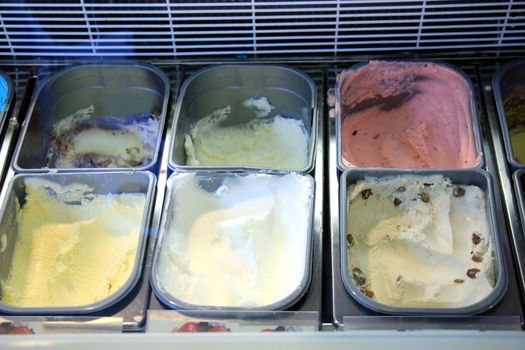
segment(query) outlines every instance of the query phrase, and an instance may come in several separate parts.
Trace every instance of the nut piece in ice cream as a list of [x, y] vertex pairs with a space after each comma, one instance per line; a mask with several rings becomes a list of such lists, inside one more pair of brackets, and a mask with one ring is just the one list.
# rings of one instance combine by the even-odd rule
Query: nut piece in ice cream
[[478, 272], [479, 274], [480, 270], [476, 268], [472, 268], [466, 271], [468, 272], [466, 273], [469, 278], [475, 279]]
[[[484, 193], [479, 187], [471, 185], [460, 185], [465, 190], [462, 196], [455, 196], [452, 181], [440, 175], [400, 175], [377, 178], [367, 177], [348, 187], [347, 206], [347, 235], [353, 236], [353, 244], [347, 246], [349, 276], [357, 289], [367, 296], [373, 295], [374, 300], [385, 305], [401, 307], [456, 308], [473, 304], [488, 297], [495, 285], [491, 237], [485, 208]], [[364, 190], [375, 194], [365, 201], [361, 199]], [[396, 206], [396, 197], [402, 204]]]

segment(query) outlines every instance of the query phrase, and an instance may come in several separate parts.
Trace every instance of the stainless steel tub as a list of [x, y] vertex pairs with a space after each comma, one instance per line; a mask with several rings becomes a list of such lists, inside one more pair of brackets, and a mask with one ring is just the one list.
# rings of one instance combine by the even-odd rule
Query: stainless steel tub
[[[155, 176], [149, 172], [101, 172], [85, 174], [75, 173], [47, 174], [20, 174], [15, 176], [9, 184], [7, 194], [0, 213], [0, 277], [4, 281], [10, 274], [13, 256], [18, 235], [20, 206], [24, 205], [26, 198], [25, 180], [29, 178], [37, 178], [53, 182], [62, 185], [66, 185], [74, 183], [84, 184], [93, 188], [95, 194], [124, 193], [143, 193], [146, 197], [141, 223], [135, 259], [131, 274], [127, 280], [121, 287], [108, 297], [97, 302], [87, 305], [60, 307], [21, 307], [9, 305], [0, 300], [0, 312], [5, 313], [24, 315], [69, 315], [88, 314], [109, 308], [126, 296], [138, 281], [141, 274], [152, 207], [153, 193], [155, 185]], [[0, 285], [0, 297], [2, 292]]]
[[346, 242], [347, 227], [353, 223], [347, 221], [348, 206], [347, 191], [349, 186], [366, 177], [380, 178], [390, 176], [425, 175], [434, 175], [439, 174], [451, 179], [454, 184], [478, 186], [485, 194], [485, 209], [489, 232], [491, 236], [494, 264], [495, 286], [488, 296], [476, 303], [464, 307], [450, 308], [439, 307], [433, 308], [409, 307], [398, 307], [380, 303], [366, 296], [355, 284], [352, 280], [348, 266], [349, 256], [347, 250], [347, 244], [341, 243], [340, 251], [341, 277], [348, 293], [364, 306], [374, 311], [387, 314], [404, 315], [437, 315], [469, 315], [481, 313], [494, 307], [500, 301], [507, 289], [507, 271], [499, 236], [506, 231], [501, 229], [502, 225], [497, 219], [494, 198], [492, 181], [489, 173], [479, 169], [467, 170], [435, 170], [431, 169], [417, 170], [375, 169], [351, 169], [342, 174], [340, 184], [339, 220], [340, 224], [340, 242]]
[[[157, 161], [167, 109], [169, 92], [169, 81], [161, 70], [152, 66], [143, 64], [131, 64], [127, 65], [87, 65], [68, 68], [54, 75], [39, 88], [31, 102], [16, 151], [13, 166], [17, 172], [43, 172], [56, 167], [48, 162], [47, 155], [51, 142], [52, 127], [59, 121], [81, 109], [94, 105], [95, 110], [92, 119], [111, 116], [121, 119], [134, 115], [143, 115], [155, 113], [160, 113], [159, 126], [152, 158], [149, 162], [136, 167], [135, 170], [143, 170], [150, 169]], [[58, 168], [57, 171], [101, 171], [105, 168]], [[105, 169], [116, 170], [128, 170], [131, 168], [122, 168], [114, 167]]]
[[[269, 170], [291, 170], [303, 173], [309, 172], [313, 168], [318, 114], [315, 84], [310, 78], [301, 72], [291, 67], [276, 65], [251, 65], [223, 65], [207, 67], [196, 72], [184, 82], [176, 106], [175, 117], [169, 163], [171, 169], [185, 169], [202, 170], [211, 169], [246, 170], [261, 169], [261, 167], [245, 166], [194, 166], [186, 165], [186, 157], [184, 145], [185, 137], [194, 123], [215, 111], [224, 108], [229, 105], [241, 105], [242, 101], [248, 98], [266, 96], [275, 108], [271, 114], [280, 114], [286, 117], [298, 119], [303, 121], [308, 137], [307, 164], [300, 168], [294, 169], [265, 169]], [[232, 113], [231, 118], [238, 117]]]

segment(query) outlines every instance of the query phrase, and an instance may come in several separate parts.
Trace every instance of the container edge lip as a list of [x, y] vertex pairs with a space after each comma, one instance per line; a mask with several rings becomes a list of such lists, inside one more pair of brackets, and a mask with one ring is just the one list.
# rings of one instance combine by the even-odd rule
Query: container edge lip
[[[159, 261], [161, 253], [162, 241], [164, 239], [167, 229], [166, 230], [167, 215], [162, 215], [161, 222], [151, 269], [150, 280], [150, 284], [155, 295], [161, 304], [170, 309], [185, 311], [194, 311], [205, 312], [209, 311], [227, 314], [228, 312], [251, 311], [270, 312], [285, 309], [297, 302], [301, 297], [305, 295], [311, 283], [312, 275], [313, 254], [314, 218], [315, 188], [316, 186], [314, 177], [310, 174], [294, 173], [290, 173], [302, 177], [307, 178], [312, 185], [308, 218], [309, 227], [306, 238], [307, 240], [305, 250], [305, 266], [303, 275], [297, 287], [286, 297], [274, 303], [257, 307], [233, 307], [215, 306], [192, 304], [187, 303], [172, 295], [161, 286], [157, 273]], [[259, 175], [282, 176], [287, 174], [263, 173], [253, 172], [231, 173], [213, 173], [198, 171], [194, 171], [180, 172], [174, 171], [168, 179], [168, 190], [166, 193], [167, 198], [163, 206], [163, 213], [166, 213], [171, 203], [173, 182], [178, 175], [183, 174], [187, 174], [200, 175], [204, 176], [213, 174], [238, 176], [243, 174], [250, 175]]]
[[[336, 138], [337, 167], [341, 172], [355, 168], [346, 165], [343, 160], [342, 149], [342, 137], [341, 133], [343, 116], [341, 112], [340, 102], [342, 99], [340, 88], [344, 80], [340, 81], [339, 75], [345, 72], [354, 71], [369, 64], [372, 61], [376, 61], [408, 63], [431, 63], [443, 66], [459, 74], [466, 81], [470, 94], [470, 108], [477, 155], [480, 159], [477, 165], [466, 168], [456, 168], [459, 169], [472, 169], [483, 168], [485, 164], [485, 156], [483, 152], [482, 142], [480, 114], [476, 104], [474, 85], [471, 78], [466, 74], [464, 70], [457, 66], [442, 60], [408, 59], [378, 59], [358, 62], [345, 69], [341, 70], [337, 75], [335, 84], [336, 98]], [[394, 169], [404, 169], [402, 168], [391, 168]], [[419, 169], [428, 169], [426, 168], [416, 168]], [[428, 168], [431, 169], [439, 169], [437, 168]]]
[[[168, 116], [168, 109], [170, 90], [170, 84], [167, 76], [162, 69], [146, 62], [130, 60], [130, 64], [122, 63], [117, 63], [113, 64], [109, 63], [75, 64], [66, 67], [56, 72], [43, 80], [39, 86], [33, 91], [25, 116], [15, 148], [13, 150], [11, 164], [12, 168], [17, 172], [39, 173], [42, 172], [71, 172], [75, 171], [80, 172], [113, 171], [126, 171], [132, 169], [136, 171], [146, 171], [152, 169], [157, 163], [166, 120]], [[160, 113], [159, 128], [154, 150], [152, 160], [143, 166], [130, 168], [114, 167], [116, 168], [25, 168], [19, 165], [19, 158], [22, 147], [24, 143], [29, 125], [32, 119], [36, 103], [43, 90], [63, 75], [75, 70], [87, 68], [95, 68], [98, 67], [147, 69], [156, 75], [162, 82], [164, 89], [164, 93], [162, 96], [162, 107]]]
[[[146, 198], [142, 220], [133, 270], [124, 284], [113, 294], [105, 298], [94, 303], [79, 306], [57, 307], [19, 307], [6, 304], [0, 300], [0, 311], [6, 312], [17, 316], [32, 315], [68, 316], [75, 315], [81, 315], [88, 316], [94, 313], [109, 309], [117, 304], [124, 299], [129, 292], [135, 287], [141, 276], [144, 257], [146, 250], [146, 244], [149, 233], [149, 225], [151, 216], [154, 187], [156, 176], [152, 173], [148, 171], [136, 172], [126, 172], [116, 171], [114, 172], [105, 172], [91, 173], [86, 175], [105, 175], [112, 174], [133, 175], [137, 176], [140, 175], [148, 177], [148, 186], [145, 194]], [[69, 175], [78, 175], [78, 173], [68, 172], [70, 173], [19, 173], [14, 175], [9, 182], [5, 199], [1, 207], [0, 212], [2, 217], [7, 203], [8, 194], [11, 193], [16, 179], [35, 176], [39, 177]]]
[[524, 196], [524, 189], [519, 178], [525, 174], [525, 168], [519, 168], [513, 172], [512, 178], [514, 183], [514, 190], [515, 200], [517, 204], [519, 213], [518, 214], [522, 230], [525, 232], [525, 204], [523, 196]]
[[503, 106], [502, 95], [500, 85], [502, 76], [509, 71], [521, 65], [525, 66], [525, 59], [521, 58], [506, 63], [497, 68], [492, 77], [491, 82], [494, 98], [494, 103], [496, 106], [496, 114], [497, 112], [502, 135], [503, 135], [503, 140], [507, 161], [511, 164], [513, 169], [525, 168], [525, 163], [519, 162], [515, 156], [510, 135], [510, 131], [508, 125], [505, 110]]
[[[301, 70], [284, 64], [255, 64], [257, 63], [237, 64], [233, 63], [231, 64], [216, 64], [203, 67], [192, 73], [189, 77], [185, 79], [179, 91], [176, 102], [171, 133], [171, 142], [168, 158], [168, 167], [173, 171], [179, 168], [194, 171], [204, 170], [208, 169], [213, 170], [220, 170], [224, 169], [234, 171], [269, 170], [273, 170], [277, 172], [295, 171], [307, 174], [312, 171], [315, 166], [316, 159], [317, 131], [321, 112], [317, 103], [318, 96], [315, 82], [305, 73]], [[225, 67], [236, 68], [257, 67], [278, 68], [290, 71], [304, 79], [310, 89], [311, 97], [310, 107], [312, 116], [312, 124], [309, 137], [312, 141], [309, 146], [307, 162], [303, 168], [299, 169], [286, 169], [259, 167], [241, 166], [190, 166], [178, 163], [174, 161], [175, 145], [173, 141], [175, 138], [182, 105], [187, 90], [190, 84], [200, 75], [208, 71]]]
[[[347, 293], [362, 306], [373, 311], [389, 315], [442, 315], [446, 316], [475, 315], [490, 310], [498, 304], [504, 296], [508, 286], [508, 272], [503, 252], [502, 244], [500, 239], [501, 225], [501, 215], [495, 208], [492, 176], [486, 170], [477, 168], [465, 170], [459, 169], [417, 169], [387, 169], [387, 172], [380, 168], [360, 168], [358, 169], [349, 169], [343, 172], [340, 177], [340, 184], [346, 184], [340, 187], [339, 213], [341, 218], [339, 231], [340, 249], [340, 277]], [[347, 178], [352, 173], [365, 174], [371, 170], [377, 172], [385, 172], [385, 176], [406, 175], [441, 175], [446, 176], [447, 172], [459, 174], [476, 173], [483, 177], [487, 185], [488, 199], [486, 203], [491, 207], [486, 209], [489, 213], [487, 220], [492, 229], [493, 251], [497, 257], [499, 270], [498, 278], [493, 288], [485, 298], [473, 304], [455, 308], [435, 308], [399, 307], [383, 304], [370, 299], [361, 293], [349, 279], [350, 274], [348, 270], [348, 256], [346, 244], [343, 249], [343, 239], [347, 229], [348, 223], [346, 219], [347, 202]]]

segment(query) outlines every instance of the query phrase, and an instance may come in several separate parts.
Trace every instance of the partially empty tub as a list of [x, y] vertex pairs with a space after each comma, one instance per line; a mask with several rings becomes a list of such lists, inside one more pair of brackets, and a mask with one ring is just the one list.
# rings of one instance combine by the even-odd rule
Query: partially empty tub
[[205, 68], [195, 73], [184, 82], [176, 107], [176, 123], [173, 129], [173, 140], [169, 164], [171, 169], [244, 169], [291, 170], [301, 172], [307, 172], [313, 168], [317, 118], [316, 89], [311, 79], [300, 71], [286, 66], [268, 65], [219, 65]]
[[169, 90], [169, 81], [161, 70], [150, 65], [138, 64], [127, 65], [90, 65], [68, 68], [54, 75], [38, 89], [37, 94], [30, 106], [20, 141], [15, 154], [14, 167], [16, 171], [45, 171], [49, 169], [76, 171], [93, 171], [106, 169], [117, 170], [131, 169], [144, 170], [151, 168], [157, 161], [167, 109]]

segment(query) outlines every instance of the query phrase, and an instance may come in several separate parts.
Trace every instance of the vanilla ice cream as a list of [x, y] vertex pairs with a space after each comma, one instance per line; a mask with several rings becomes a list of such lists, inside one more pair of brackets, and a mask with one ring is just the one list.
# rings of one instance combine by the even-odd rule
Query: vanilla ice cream
[[128, 280], [134, 268], [145, 202], [145, 195], [138, 193], [116, 194], [96, 194], [89, 186], [78, 183], [64, 186], [46, 180], [35, 178], [26, 178], [25, 183], [27, 196], [18, 213], [18, 234], [11, 263], [11, 270], [7, 279], [0, 281], [2, 289], [2, 302], [8, 305], [18, 307], [71, 307], [88, 305], [104, 299], [118, 291]]
[[298, 119], [288, 118], [278, 115], [269, 118], [268, 115], [273, 108], [265, 99], [249, 99], [244, 101], [244, 107], [251, 109], [257, 117], [245, 123], [229, 125], [221, 125], [229, 119], [233, 108], [230, 106], [217, 110], [193, 124], [189, 133], [185, 137], [186, 165], [215, 166], [245, 166], [286, 169], [303, 169], [308, 163], [308, 136], [303, 121]]
[[165, 213], [168, 217], [165, 226], [158, 259], [156, 282], [159, 288], [174, 298], [184, 303], [202, 306], [232, 307], [265, 307], [282, 301], [298, 290], [307, 273], [313, 192], [313, 181], [311, 177], [292, 174], [283, 176], [269, 175], [198, 175], [188, 174], [178, 174], [173, 178], [170, 205]]
[[86, 108], [79, 110], [55, 124], [52, 131], [52, 142], [47, 154], [48, 162], [48, 167], [57, 168], [100, 168], [133, 167], [144, 166], [151, 162], [154, 156], [159, 128], [159, 115], [140, 115], [121, 118], [113, 117], [93, 118], [95, 107], [91, 105]]
[[467, 306], [482, 300], [490, 294], [495, 284], [491, 237], [485, 210], [485, 194], [478, 186], [452, 185], [451, 180], [440, 175], [424, 176], [406, 176], [378, 178], [368, 178], [348, 187], [348, 225], [347, 230], [348, 266], [351, 280], [364, 294], [380, 303], [391, 306], [404, 307], [454, 308]]

